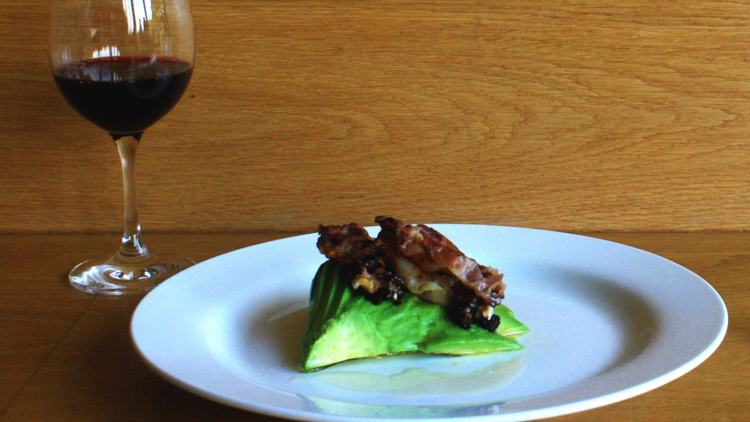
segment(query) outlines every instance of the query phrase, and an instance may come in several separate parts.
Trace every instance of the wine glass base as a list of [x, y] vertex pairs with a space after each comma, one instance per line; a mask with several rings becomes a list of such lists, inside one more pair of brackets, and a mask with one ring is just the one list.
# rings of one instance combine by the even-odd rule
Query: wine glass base
[[195, 264], [190, 258], [182, 257], [159, 257], [143, 263], [133, 264], [118, 262], [117, 257], [106, 256], [97, 258], [81, 263], [70, 272], [69, 279], [71, 286], [81, 292], [89, 294], [96, 294], [117, 296], [122, 295], [144, 295], [166, 280], [170, 277]]

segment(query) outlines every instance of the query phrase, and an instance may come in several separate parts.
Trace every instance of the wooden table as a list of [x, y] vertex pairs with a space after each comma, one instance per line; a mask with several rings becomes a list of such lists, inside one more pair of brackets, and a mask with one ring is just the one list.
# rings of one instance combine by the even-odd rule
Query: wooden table
[[[148, 370], [135, 354], [129, 338], [129, 321], [140, 299], [84, 296], [67, 287], [66, 274], [79, 261], [114, 247], [117, 234], [68, 235], [40, 234], [36, 235], [0, 235], [0, 421], [269, 421], [277, 419], [238, 410], [200, 398], [171, 385]], [[601, 233], [583, 233], [630, 245], [659, 254], [696, 272], [714, 286], [723, 297], [729, 310], [730, 326], [723, 344], [707, 361], [686, 375], [649, 393], [598, 409], [553, 419], [559, 421], [744, 421], [750, 412], [750, 286], [750, 232], [661, 232]], [[199, 261], [246, 246], [299, 233], [274, 232], [266, 233], [146, 234], [147, 243], [155, 250], [186, 254]]]

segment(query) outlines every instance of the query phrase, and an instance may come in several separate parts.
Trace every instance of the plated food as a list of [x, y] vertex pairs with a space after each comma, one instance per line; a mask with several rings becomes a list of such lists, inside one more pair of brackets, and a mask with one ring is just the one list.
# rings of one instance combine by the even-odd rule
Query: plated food
[[503, 275], [497, 269], [482, 265], [462, 253], [449, 239], [428, 226], [407, 224], [392, 217], [378, 216], [375, 220], [382, 229], [376, 238], [371, 237], [365, 228], [357, 224], [319, 226], [318, 248], [328, 259], [319, 269], [313, 281], [310, 298], [310, 314], [302, 348], [301, 369], [311, 371], [350, 359], [414, 352], [460, 355], [522, 349], [514, 337], [529, 331], [501, 301], [506, 296]]
[[[254, 245], [209, 259], [167, 280], [141, 301], [132, 318], [131, 333], [135, 349], [146, 365], [169, 382], [207, 399], [256, 413], [297, 420], [381, 422], [386, 419], [432, 421], [483, 419], [526, 420], [547, 418], [594, 408], [643, 394], [680, 377], [706, 360], [723, 341], [728, 321], [726, 306], [711, 285], [692, 271], [652, 253], [608, 241], [572, 234], [522, 228], [480, 225], [432, 225], [474, 259], [505, 272], [506, 296], [504, 300], [531, 329], [531, 333], [518, 338], [525, 350], [469, 356], [411, 355], [345, 362], [314, 373], [300, 373], [300, 343], [307, 325], [311, 279], [325, 258], [314, 246], [319, 234], [307, 234]], [[505, 385], [506, 376], [494, 377], [479, 390], [468, 390], [462, 380], [476, 381], [475, 370], [486, 380], [487, 370], [515, 362], [523, 364], [523, 373]], [[391, 388], [402, 375], [420, 384], [407, 390]], [[432, 375], [461, 376], [443, 390]], [[379, 228], [366, 228], [375, 238]], [[356, 382], [361, 379], [372, 381], [362, 386]], [[495, 332], [503, 332], [504, 320]], [[493, 311], [500, 315], [501, 303]]]

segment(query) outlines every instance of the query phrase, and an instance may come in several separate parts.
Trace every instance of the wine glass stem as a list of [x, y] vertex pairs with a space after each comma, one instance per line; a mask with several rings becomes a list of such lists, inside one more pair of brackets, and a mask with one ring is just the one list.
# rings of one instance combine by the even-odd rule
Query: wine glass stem
[[140, 257], [147, 258], [149, 254], [148, 248], [141, 242], [141, 228], [139, 220], [136, 190], [136, 153], [140, 142], [133, 137], [129, 136], [124, 136], [115, 141], [117, 145], [122, 164], [125, 206], [125, 224], [123, 237], [118, 256], [127, 260], [132, 260]]

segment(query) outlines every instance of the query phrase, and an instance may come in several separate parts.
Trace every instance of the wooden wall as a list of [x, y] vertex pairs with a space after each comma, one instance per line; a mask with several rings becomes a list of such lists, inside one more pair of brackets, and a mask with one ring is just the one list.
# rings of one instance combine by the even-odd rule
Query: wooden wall
[[[140, 210], [145, 231], [314, 230], [318, 223], [371, 222], [375, 214], [389, 214], [414, 222], [484, 223], [564, 230], [744, 230], [750, 228], [750, 8], [747, 2], [618, 0], [400, 1], [193, 0], [198, 49], [193, 81], [181, 103], [143, 137], [138, 159]], [[37, 0], [0, 0], [0, 232], [89, 232], [121, 230], [122, 186], [117, 152], [107, 135], [80, 117], [66, 104], [52, 81], [47, 58], [48, 2]]]

